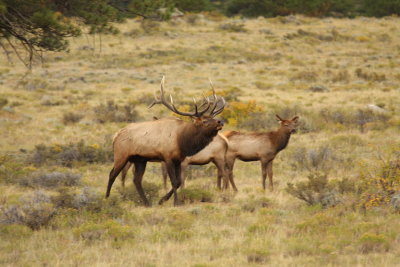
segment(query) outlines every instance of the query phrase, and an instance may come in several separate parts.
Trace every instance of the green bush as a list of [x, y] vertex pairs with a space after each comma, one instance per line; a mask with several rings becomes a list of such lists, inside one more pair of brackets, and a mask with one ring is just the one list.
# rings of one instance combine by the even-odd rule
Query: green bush
[[67, 125], [68, 124], [73, 124], [79, 122], [84, 116], [81, 114], [72, 112], [68, 112], [63, 114], [63, 123]]
[[380, 252], [380, 253], [389, 251], [390, 247], [390, 244], [387, 238], [383, 235], [379, 234], [365, 233], [358, 241], [359, 245], [359, 249], [361, 253], [366, 254], [373, 252]]
[[97, 223], [89, 222], [82, 225], [74, 229], [73, 232], [75, 238], [84, 240], [90, 242], [106, 239], [110, 239], [114, 242], [119, 242], [133, 240], [135, 236], [135, 234], [132, 227], [120, 223], [113, 220], [109, 220], [102, 223]]
[[394, 14], [400, 14], [400, 2], [397, 0], [382, 0], [378, 1], [370, 0], [363, 0], [361, 1], [362, 5], [362, 8], [363, 14], [370, 16], [375, 16], [379, 17], [386, 16]]
[[183, 11], [195, 12], [208, 11], [212, 9], [212, 5], [210, 1], [211, 0], [173, 0], [174, 2], [175, 7]]
[[77, 174], [70, 173], [56, 172], [45, 173], [41, 172], [35, 172], [27, 176], [22, 177], [18, 180], [20, 185], [34, 188], [42, 187], [47, 188], [53, 188], [61, 186], [77, 186], [81, 184], [81, 175]]
[[15, 239], [26, 238], [32, 235], [33, 231], [27, 226], [18, 224], [12, 224], [10, 225], [0, 225], [0, 236], [2, 240], [6, 239], [10, 239], [15, 240]]
[[90, 145], [86, 145], [82, 139], [79, 143], [72, 143], [65, 145], [59, 144], [47, 145], [43, 144], [37, 145], [31, 153], [28, 163], [32, 163], [36, 166], [41, 166], [45, 164], [54, 165], [59, 165], [68, 167], [72, 167], [74, 163], [102, 163], [111, 161], [113, 157], [111, 146], [107, 147], [106, 145], [101, 146], [97, 144]]
[[361, 206], [366, 209], [373, 207], [390, 205], [389, 204], [392, 198], [396, 193], [400, 191], [400, 148], [397, 148], [397, 156], [396, 153], [393, 160], [382, 159], [375, 165], [366, 165], [362, 164], [362, 169], [359, 176], [361, 184], [360, 185], [361, 196], [360, 201]]
[[128, 104], [123, 106], [115, 104], [113, 100], [109, 100], [106, 104], [101, 104], [93, 108], [95, 115], [96, 119], [99, 123], [112, 122], [133, 122], [139, 120], [139, 113], [135, 109], [135, 108], [132, 104]]
[[8, 155], [0, 155], [0, 183], [5, 183], [14, 184], [18, 183], [20, 178], [28, 174], [30, 170], [28, 166], [22, 162], [21, 161], [21, 160], [14, 156]]
[[[159, 198], [159, 190], [161, 189], [161, 185], [154, 183], [143, 181], [142, 184], [143, 189], [146, 197], [150, 203], [151, 203]], [[120, 189], [121, 188], [118, 189], [120, 194], [121, 194], [123, 200], [130, 200], [134, 202], [139, 205], [143, 205], [143, 202], [135, 187], [133, 185]]]
[[98, 214], [103, 214], [109, 217], [114, 217], [112, 218], [120, 217], [124, 211], [120, 204], [120, 199], [114, 196], [106, 200], [102, 194], [100, 194], [90, 187], [85, 187], [77, 192], [72, 190], [68, 188], [62, 188], [58, 190], [58, 195], [53, 196], [51, 200], [55, 207], [60, 211], [61, 209], [70, 210], [85, 211], [92, 212]]
[[205, 202], [213, 202], [214, 197], [213, 193], [205, 189], [190, 187], [186, 187], [180, 191], [179, 198], [185, 203]]
[[310, 173], [308, 176], [308, 181], [299, 182], [296, 184], [288, 183], [286, 190], [289, 194], [299, 199], [305, 201], [309, 205], [314, 205], [319, 204], [325, 208], [335, 206], [341, 202], [338, 195], [337, 190], [333, 184], [328, 182], [328, 178], [326, 174], [318, 173]]
[[395, 14], [400, 14], [400, 3], [396, 0], [384, 0], [380, 1], [368, 0], [281, 0], [277, 1], [271, 0], [227, 0], [225, 6], [225, 12], [228, 16], [237, 15], [241, 15], [249, 17], [253, 17], [262, 16], [266, 17], [285, 16], [291, 14], [302, 14], [310, 16], [322, 17], [331, 15], [353, 17], [356, 15], [375, 16], [380, 17]]
[[53, 205], [49, 196], [41, 191], [36, 191], [32, 196], [22, 199], [21, 204], [19, 205], [14, 205], [4, 208], [0, 220], [0, 222], [4, 224], [19, 224], [27, 226], [33, 230], [37, 230], [42, 227], [47, 226], [55, 214], [56, 211]]

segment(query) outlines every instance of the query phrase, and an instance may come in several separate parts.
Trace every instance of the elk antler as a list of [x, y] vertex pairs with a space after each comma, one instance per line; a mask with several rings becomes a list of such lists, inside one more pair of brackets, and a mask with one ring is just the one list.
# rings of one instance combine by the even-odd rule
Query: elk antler
[[200, 110], [203, 106], [207, 106], [206, 107], [199, 111], [199, 106], [198, 108], [195, 98], [194, 101], [195, 111], [193, 112], [183, 112], [178, 110], [175, 106], [173, 100], [172, 95], [170, 95], [170, 103], [167, 102], [165, 98], [164, 91], [164, 84], [165, 76], [162, 77], [160, 88], [160, 98], [155, 97], [155, 101], [148, 107], [150, 108], [156, 104], [162, 104], [175, 113], [183, 116], [200, 117], [206, 112], [208, 111], [211, 105], [211, 103], [209, 99], [208, 98], [204, 98], [204, 102], [200, 105]]
[[[212, 82], [211, 79], [209, 79], [210, 85], [212, 89], [213, 92], [213, 96], [214, 100], [213, 105], [210, 112], [210, 116], [213, 117], [214, 117], [219, 114], [224, 110], [226, 103], [225, 99], [223, 97], [219, 97], [219, 99], [216, 95], [215, 90]], [[221, 107], [220, 107], [216, 110], [215, 110], [217, 106], [221, 101], [222, 103]]]

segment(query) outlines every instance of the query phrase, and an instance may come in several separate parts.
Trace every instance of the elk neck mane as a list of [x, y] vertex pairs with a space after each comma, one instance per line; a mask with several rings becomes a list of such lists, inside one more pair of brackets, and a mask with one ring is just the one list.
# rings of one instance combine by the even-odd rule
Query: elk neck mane
[[191, 156], [196, 154], [210, 143], [216, 135], [218, 131], [212, 131], [206, 132], [204, 128], [198, 127], [191, 123], [188, 123], [182, 130], [178, 137], [178, 143], [180, 150], [182, 156]]
[[288, 144], [291, 135], [290, 131], [288, 131], [281, 127], [277, 130], [266, 133], [271, 141], [271, 142], [277, 150], [277, 152], [278, 152], [286, 148]]

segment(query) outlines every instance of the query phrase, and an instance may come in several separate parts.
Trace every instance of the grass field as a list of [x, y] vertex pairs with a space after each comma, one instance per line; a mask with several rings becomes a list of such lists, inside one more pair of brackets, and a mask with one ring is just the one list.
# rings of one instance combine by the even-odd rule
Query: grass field
[[[12, 54], [13, 64], [0, 54], [0, 210], [0, 265], [5, 266], [204, 266], [396, 266], [400, 261], [400, 203], [393, 198], [400, 190], [400, 19], [396, 17], [343, 19], [320, 19], [295, 16], [266, 19], [238, 20], [215, 16], [189, 15], [179, 20], [159, 23], [128, 22], [118, 26], [122, 32], [116, 36], [85, 36], [71, 40], [70, 52], [45, 54], [42, 62], [29, 73]], [[185, 205], [173, 207], [172, 200], [159, 207], [156, 203], [164, 192], [158, 163], [150, 163], [144, 176], [145, 190], [153, 201], [152, 208], [141, 207], [131, 181], [124, 191], [116, 181], [109, 200], [103, 199], [112, 163], [111, 140], [114, 133], [132, 120], [152, 120], [153, 116], [163, 117], [171, 115], [163, 106], [147, 109], [163, 75], [166, 75], [166, 90], [174, 95], [175, 101], [185, 103], [209, 91], [208, 77], [212, 80], [219, 94], [225, 95], [229, 105], [221, 115], [227, 122], [223, 130], [268, 131], [278, 127], [273, 114], [288, 118], [298, 114], [301, 122], [298, 133], [292, 136], [289, 145], [274, 161], [274, 191], [262, 191], [260, 163], [236, 163], [234, 172], [239, 193], [217, 191], [215, 166], [193, 167], [183, 192]], [[305, 193], [311, 205], [295, 197], [295, 193]], [[294, 185], [290, 194], [288, 182]], [[313, 185], [303, 182], [314, 181]]]

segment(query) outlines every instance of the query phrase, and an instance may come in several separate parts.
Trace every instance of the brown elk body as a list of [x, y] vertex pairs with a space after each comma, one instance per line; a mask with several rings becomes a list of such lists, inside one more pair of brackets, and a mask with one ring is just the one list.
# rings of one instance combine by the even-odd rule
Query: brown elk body
[[[184, 161], [181, 164], [181, 180], [182, 178], [181, 187], [183, 188], [185, 184], [185, 171], [189, 165], [205, 165], [211, 162], [213, 162], [217, 168], [217, 185], [220, 190], [222, 188], [221, 184], [223, 179], [224, 183], [224, 188], [227, 188], [228, 184], [228, 176], [225, 167], [225, 155], [228, 147], [227, 138], [219, 134], [214, 137], [214, 139], [207, 146], [195, 155], [186, 157]], [[122, 171], [121, 174], [121, 181], [123, 186], [124, 186], [127, 173], [131, 165], [129, 162]], [[167, 186], [167, 170], [166, 165], [163, 161], [162, 166], [162, 173], [164, 184], [165, 190]]]
[[270, 189], [273, 190], [273, 178], [272, 163], [277, 154], [287, 146], [292, 133], [296, 131], [298, 120], [298, 116], [296, 116], [290, 120], [285, 120], [276, 115], [281, 126], [278, 130], [269, 132], [255, 132], [245, 133], [233, 131], [221, 133], [228, 139], [229, 143], [228, 149], [226, 155], [226, 164], [228, 171], [229, 179], [234, 189], [237, 190], [233, 178], [233, 169], [235, 160], [238, 159], [246, 162], [251, 161], [261, 161], [262, 177], [262, 185], [264, 190], [266, 187], [266, 178], [268, 174]]
[[[168, 118], [157, 120], [130, 124], [118, 131], [114, 136], [113, 142], [114, 162], [113, 168], [110, 172], [106, 195], [106, 198], [109, 197], [112, 186], [116, 178], [128, 162], [133, 163], [135, 167], [134, 178], [134, 183], [137, 190], [145, 205], [149, 206], [150, 204], [145, 195], [142, 186], [142, 179], [148, 161], [161, 161], [165, 162], [168, 174], [173, 188], [164, 196], [160, 199], [160, 204], [169, 199], [174, 193], [174, 204], [178, 205], [177, 190], [181, 184], [181, 163], [187, 156], [191, 156], [197, 153], [211, 142], [223, 125], [221, 121], [212, 118], [221, 112], [226, 104], [222, 97], [218, 100], [214, 91], [214, 103], [211, 103], [208, 98], [199, 108], [195, 102], [195, 112], [190, 113], [178, 111], [174, 104], [171, 96], [171, 103], [166, 102], [164, 94], [164, 77], [161, 82], [160, 97], [151, 106], [155, 104], [162, 104], [172, 111], [180, 115], [193, 117], [193, 121], [189, 122], [176, 118]], [[221, 99], [223, 106], [215, 110]], [[203, 115], [210, 110], [210, 116]], [[198, 110], [204, 106], [203, 110]]]

